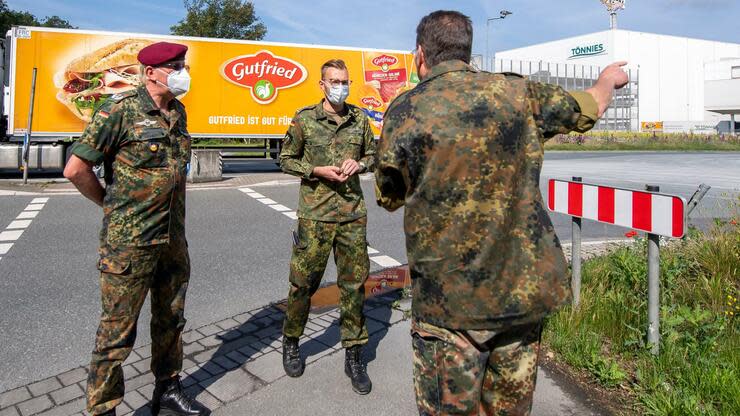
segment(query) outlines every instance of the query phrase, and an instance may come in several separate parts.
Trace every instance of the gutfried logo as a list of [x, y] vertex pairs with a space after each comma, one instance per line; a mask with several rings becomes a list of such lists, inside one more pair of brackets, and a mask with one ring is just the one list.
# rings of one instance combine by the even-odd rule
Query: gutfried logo
[[269, 51], [263, 50], [251, 55], [238, 56], [227, 61], [221, 67], [221, 75], [230, 82], [243, 87], [249, 88], [253, 99], [260, 104], [269, 104], [277, 98], [278, 91], [298, 85], [307, 78], [307, 71], [303, 65], [290, 59], [274, 55]]
[[373, 97], [365, 97], [361, 99], [361, 103], [368, 107], [370, 109], [378, 108], [378, 107], [382, 106], [382, 104], [377, 98]]
[[391, 66], [395, 65], [399, 61], [396, 57], [384, 54], [377, 57], [372, 60], [373, 65], [380, 67], [383, 72], [387, 72]]

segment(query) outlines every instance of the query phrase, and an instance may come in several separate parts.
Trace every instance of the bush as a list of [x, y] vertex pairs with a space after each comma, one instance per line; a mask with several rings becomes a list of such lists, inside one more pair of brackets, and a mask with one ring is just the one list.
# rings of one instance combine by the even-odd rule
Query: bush
[[661, 349], [658, 357], [651, 355], [645, 337], [647, 325], [647, 277], [646, 241], [617, 249], [609, 254], [585, 262], [583, 266], [581, 304], [578, 309], [568, 307], [548, 319], [544, 335], [544, 341], [570, 365], [587, 370], [604, 386], [624, 389], [635, 394], [640, 406], [639, 413], [653, 415], [740, 415], [740, 337], [738, 316], [740, 309], [740, 221], [736, 212], [730, 221], [717, 223], [711, 231], [705, 234], [692, 230], [687, 238], [661, 248]]

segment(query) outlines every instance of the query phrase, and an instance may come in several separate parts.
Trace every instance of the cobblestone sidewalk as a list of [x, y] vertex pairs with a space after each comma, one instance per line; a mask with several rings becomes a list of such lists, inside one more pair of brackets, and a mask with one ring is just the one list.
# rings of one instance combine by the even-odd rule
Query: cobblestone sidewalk
[[[282, 366], [281, 345], [281, 328], [284, 314], [280, 304], [273, 304], [231, 317], [225, 320], [187, 331], [183, 334], [184, 354], [182, 381], [188, 393], [213, 410], [253, 392], [285, 376]], [[0, 416], [71, 416], [86, 415], [84, 394], [87, 372], [86, 367], [79, 367], [52, 377], [27, 385], [0, 394]], [[154, 387], [154, 378], [149, 368], [151, 358], [150, 345], [144, 345], [134, 350], [123, 367], [127, 392], [123, 402], [117, 409], [119, 415], [150, 416], [149, 403]], [[321, 311], [312, 311], [301, 341], [301, 353], [308, 366], [320, 359], [341, 350], [338, 321], [340, 313], [335, 306]], [[373, 334], [401, 321], [404, 316], [403, 311], [392, 309], [391, 304], [400, 297], [399, 290], [365, 300], [368, 332]]]

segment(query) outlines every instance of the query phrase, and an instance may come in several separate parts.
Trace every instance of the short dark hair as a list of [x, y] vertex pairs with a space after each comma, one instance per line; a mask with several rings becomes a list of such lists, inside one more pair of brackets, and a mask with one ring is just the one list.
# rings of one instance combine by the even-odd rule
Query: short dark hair
[[427, 66], [431, 68], [441, 62], [449, 60], [461, 60], [469, 64], [471, 58], [473, 30], [471, 21], [469, 17], [456, 11], [437, 10], [422, 18], [417, 28], [416, 44], [422, 46]]
[[324, 78], [326, 70], [329, 68], [334, 68], [340, 70], [347, 70], [347, 68], [346, 64], [343, 60], [339, 59], [333, 59], [324, 63], [321, 68], [321, 73], [322, 79]]

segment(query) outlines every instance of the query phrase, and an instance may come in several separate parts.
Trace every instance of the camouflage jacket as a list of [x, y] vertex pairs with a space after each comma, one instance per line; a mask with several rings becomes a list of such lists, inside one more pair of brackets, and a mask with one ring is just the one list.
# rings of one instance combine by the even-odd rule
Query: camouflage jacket
[[366, 208], [358, 174], [341, 183], [333, 182], [312, 177], [313, 168], [319, 166], [335, 166], [340, 167], [345, 160], [354, 159], [365, 166], [360, 173], [374, 170], [375, 165], [376, 143], [368, 119], [364, 112], [359, 108], [348, 104], [348, 112], [339, 125], [324, 112], [322, 99], [318, 104], [301, 109], [296, 113], [283, 141], [280, 157], [282, 171], [302, 178], [300, 189], [298, 216], [300, 218], [331, 222], [342, 222], [352, 220], [366, 216]]
[[405, 204], [405, 230], [413, 297], [412, 313], [416, 319], [438, 326], [454, 329], [490, 329], [537, 320], [570, 300], [567, 264], [540, 194], [539, 182], [545, 140], [556, 134], [590, 129], [597, 119], [596, 101], [585, 92], [569, 93], [557, 86], [529, 81], [517, 75], [479, 72], [461, 61], [446, 61], [435, 66], [430, 75], [412, 90], [398, 97], [386, 112], [381, 136], [376, 174], [376, 194], [379, 204], [391, 211]]
[[101, 241], [110, 245], [143, 246], [165, 243], [175, 238], [185, 238], [185, 194], [186, 166], [190, 159], [191, 140], [186, 127], [187, 123], [184, 106], [177, 100], [171, 101], [169, 120], [161, 113], [144, 86], [116, 95], [99, 109], [73, 149], [75, 155], [91, 162], [104, 164], [106, 188], [103, 226], [101, 232]]

